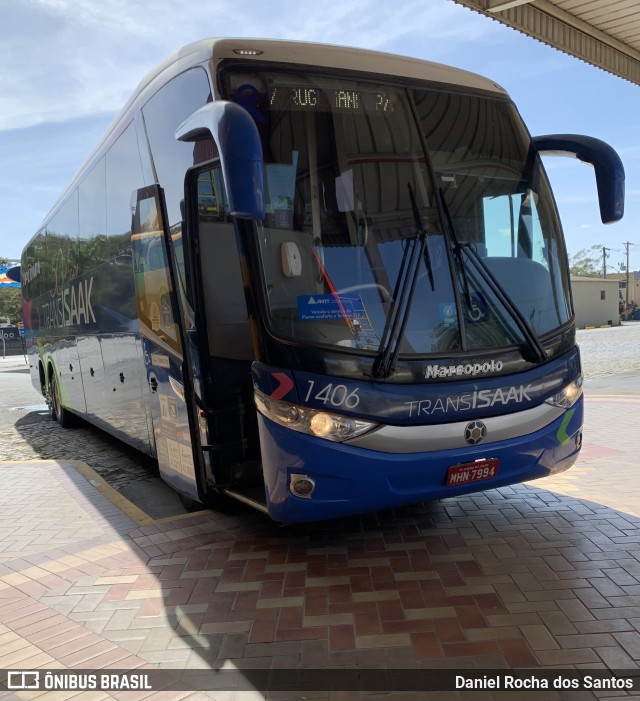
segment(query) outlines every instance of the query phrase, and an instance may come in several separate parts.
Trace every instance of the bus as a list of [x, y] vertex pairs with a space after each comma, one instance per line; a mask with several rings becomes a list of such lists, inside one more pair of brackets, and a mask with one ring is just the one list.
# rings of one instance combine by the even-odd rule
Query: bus
[[86, 420], [157, 459], [160, 476], [190, 504], [214, 504], [221, 495], [244, 501], [282, 523], [315, 521], [459, 495], [543, 477], [570, 468], [581, 449], [583, 417], [582, 376], [576, 337], [566, 250], [558, 214], [540, 154], [569, 155], [594, 167], [602, 221], [615, 222], [623, 216], [624, 170], [615, 150], [598, 139], [570, 134], [531, 137], [506, 91], [490, 80], [462, 70], [420, 60], [364, 50], [307, 43], [226, 38], [199, 41], [176, 52], [146, 76], [27, 245], [21, 261], [24, 314], [33, 384], [45, 395], [52, 417], [64, 427]]

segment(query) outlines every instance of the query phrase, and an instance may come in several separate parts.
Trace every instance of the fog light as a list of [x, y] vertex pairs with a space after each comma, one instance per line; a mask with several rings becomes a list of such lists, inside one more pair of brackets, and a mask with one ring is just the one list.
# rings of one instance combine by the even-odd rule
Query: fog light
[[293, 494], [299, 497], [306, 498], [310, 498], [315, 488], [315, 481], [305, 475], [292, 475], [291, 478], [290, 489]]

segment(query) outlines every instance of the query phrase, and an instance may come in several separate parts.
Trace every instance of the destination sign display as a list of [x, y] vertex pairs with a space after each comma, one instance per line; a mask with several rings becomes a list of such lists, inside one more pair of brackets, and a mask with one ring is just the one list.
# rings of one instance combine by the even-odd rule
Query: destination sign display
[[388, 91], [377, 90], [368, 91], [349, 88], [335, 89], [308, 86], [280, 86], [270, 88], [269, 95], [270, 107], [274, 109], [285, 109], [297, 111], [330, 111], [378, 113], [382, 114], [394, 112], [394, 103], [393, 94]]

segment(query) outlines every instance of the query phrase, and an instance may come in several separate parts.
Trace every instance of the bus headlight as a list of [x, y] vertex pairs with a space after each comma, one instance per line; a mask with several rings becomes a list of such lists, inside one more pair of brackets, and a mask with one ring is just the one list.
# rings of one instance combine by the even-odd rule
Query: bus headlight
[[254, 396], [257, 409], [266, 417], [281, 425], [297, 431], [336, 442], [341, 442], [365, 433], [378, 425], [377, 423], [341, 415], [330, 412], [303, 407], [279, 400], [275, 400], [256, 389]]
[[568, 409], [573, 406], [582, 394], [583, 378], [581, 374], [577, 379], [566, 386], [559, 392], [545, 400], [546, 403], [562, 408]]
[[310, 417], [309, 426], [314, 435], [321, 437], [327, 437], [333, 432], [333, 418], [331, 415], [324, 412], [319, 412]]

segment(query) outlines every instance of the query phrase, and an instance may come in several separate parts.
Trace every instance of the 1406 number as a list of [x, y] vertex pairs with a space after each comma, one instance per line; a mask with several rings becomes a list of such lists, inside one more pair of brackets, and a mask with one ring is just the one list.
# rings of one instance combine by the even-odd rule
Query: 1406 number
[[341, 384], [334, 385], [331, 383], [325, 385], [318, 391], [314, 395], [315, 387], [315, 381], [309, 379], [308, 383], [309, 387], [304, 401], [309, 401], [311, 398], [317, 401], [322, 402], [325, 406], [329, 404], [334, 407], [345, 407], [349, 409], [354, 409], [358, 406], [360, 399], [358, 392], [358, 387], [350, 391], [345, 385]]

